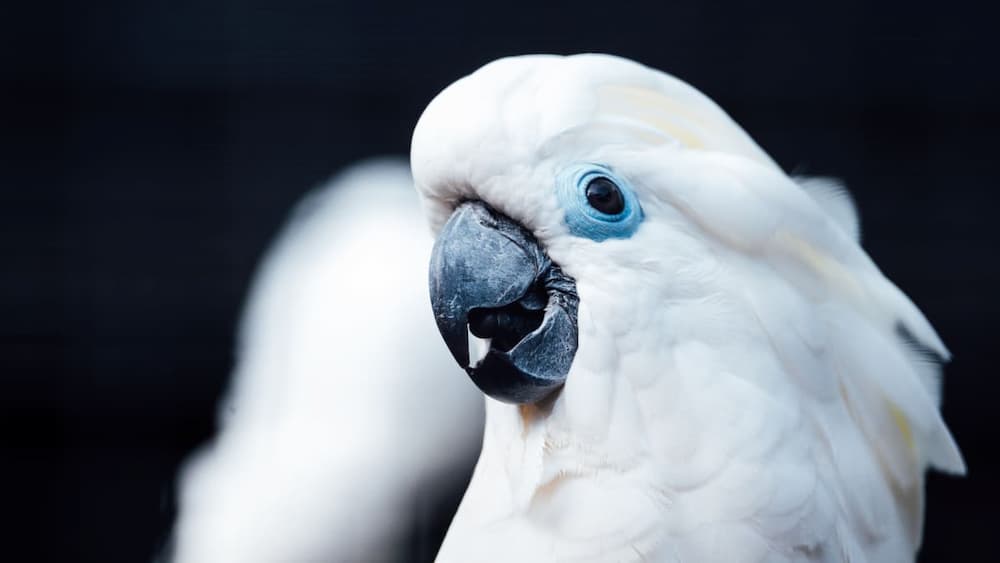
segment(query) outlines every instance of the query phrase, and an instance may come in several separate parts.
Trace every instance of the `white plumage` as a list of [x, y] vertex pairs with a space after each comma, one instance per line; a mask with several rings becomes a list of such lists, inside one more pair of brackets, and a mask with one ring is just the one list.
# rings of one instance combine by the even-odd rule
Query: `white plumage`
[[[579, 348], [563, 390], [545, 405], [513, 406], [487, 399], [487, 428], [477, 470], [439, 556], [442, 561], [911, 561], [920, 543], [924, 471], [928, 465], [954, 473], [965, 472], [962, 458], [940, 415], [938, 370], [907, 338], [946, 360], [949, 353], [923, 315], [876, 267], [858, 244], [857, 217], [841, 189], [825, 181], [793, 181], [711, 100], [676, 78], [619, 58], [597, 55], [517, 57], [494, 62], [449, 87], [430, 104], [414, 132], [411, 167], [433, 228], [439, 228], [462, 200], [479, 199], [530, 229], [555, 263], [576, 280], [579, 293]], [[561, 168], [580, 162], [600, 163], [629, 180], [641, 204], [645, 220], [632, 237], [599, 242], [571, 234], [553, 184]]]

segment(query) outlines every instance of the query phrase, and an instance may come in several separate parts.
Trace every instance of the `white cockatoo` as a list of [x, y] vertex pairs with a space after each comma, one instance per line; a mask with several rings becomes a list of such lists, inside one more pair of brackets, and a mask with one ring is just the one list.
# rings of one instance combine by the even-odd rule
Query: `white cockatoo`
[[476, 471], [439, 554], [439, 561], [803, 561], [912, 562], [921, 539], [924, 475], [928, 465], [952, 473], [964, 473], [963, 459], [939, 412], [939, 364], [949, 353], [919, 309], [880, 272], [859, 245], [857, 219], [849, 199], [833, 182], [793, 180], [719, 107], [696, 89], [667, 74], [610, 55], [514, 57], [493, 62], [448, 87], [431, 102], [414, 131], [411, 160], [415, 183], [437, 239], [430, 262], [430, 291], [435, 320], [455, 359], [486, 394], [486, 427]]
[[[433, 241], [424, 223], [405, 160], [382, 159], [355, 165], [303, 200], [258, 270], [242, 319], [235, 372], [228, 396], [220, 409], [220, 434], [188, 462], [180, 477], [177, 519], [168, 558], [179, 563], [279, 563], [406, 560], [413, 547], [406, 537], [435, 506], [452, 481], [466, 479], [482, 434], [482, 401], [442, 345], [427, 306], [427, 262]], [[437, 546], [431, 544], [420, 557], [432, 556]]]

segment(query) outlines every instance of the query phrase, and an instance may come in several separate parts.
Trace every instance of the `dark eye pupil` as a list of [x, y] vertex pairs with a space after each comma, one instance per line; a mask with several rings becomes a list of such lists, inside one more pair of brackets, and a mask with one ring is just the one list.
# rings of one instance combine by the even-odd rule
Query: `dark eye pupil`
[[610, 180], [604, 177], [597, 177], [588, 183], [586, 189], [586, 195], [588, 203], [595, 209], [603, 213], [610, 215], [616, 215], [622, 212], [625, 208], [623, 197], [618, 187]]

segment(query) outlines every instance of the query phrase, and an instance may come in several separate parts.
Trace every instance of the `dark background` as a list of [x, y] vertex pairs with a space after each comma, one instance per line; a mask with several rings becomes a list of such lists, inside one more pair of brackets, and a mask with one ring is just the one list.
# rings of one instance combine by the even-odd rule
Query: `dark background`
[[998, 94], [996, 19], [971, 2], [878, 4], [846, 2], [823, 8], [807, 1], [767, 6], [668, 1], [640, 9], [620, 2], [426, 5], [422, 2], [210, 1], [119, 2], [0, 7], [0, 199], [3, 264], [0, 277], [2, 492], [5, 547], [29, 560], [147, 561], [160, 549], [173, 514], [174, 474], [184, 455], [212, 434], [214, 407], [231, 367], [234, 324], [254, 266], [294, 200], [344, 165], [364, 156], [407, 152], [410, 132], [423, 106], [444, 86], [495, 57], [533, 52], [605, 51], [633, 58], [688, 80], [726, 108], [786, 169], [845, 178], [860, 205], [865, 247], [886, 274], [908, 292], [940, 331], [956, 357], [947, 371], [944, 412], [971, 468], [966, 480], [931, 475], [923, 561], [955, 561], [995, 553], [1000, 500], [995, 362], [999, 272], [996, 245]]

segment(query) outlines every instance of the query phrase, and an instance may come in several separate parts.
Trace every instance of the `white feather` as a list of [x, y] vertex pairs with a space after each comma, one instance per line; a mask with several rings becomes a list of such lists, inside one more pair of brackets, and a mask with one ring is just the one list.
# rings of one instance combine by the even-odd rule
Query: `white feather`
[[[612, 56], [504, 58], [445, 89], [428, 107], [414, 133], [412, 154], [415, 179], [433, 227], [441, 226], [457, 201], [479, 198], [532, 230], [555, 263], [576, 280], [580, 297], [579, 348], [563, 390], [544, 410], [490, 403], [483, 451], [474, 478], [440, 554], [443, 561], [500, 560], [893, 561], [912, 560], [920, 540], [924, 470], [928, 465], [963, 472], [963, 460], [938, 411], [939, 388], [935, 372], [899, 333], [900, 326], [923, 348], [947, 358], [945, 346], [916, 306], [883, 275], [859, 246], [857, 214], [844, 190], [828, 180], [793, 181], [708, 98], [675, 78]], [[558, 170], [580, 162], [599, 163], [628, 179], [642, 205], [644, 222], [631, 238], [598, 242], [570, 234], [551, 185]]]
[[798, 176], [793, 178], [816, 202], [833, 220], [842, 229], [854, 240], [859, 241], [861, 235], [859, 214], [852, 196], [844, 184], [835, 178]]

